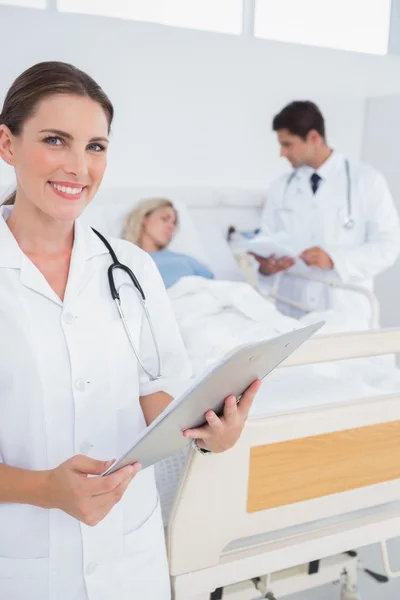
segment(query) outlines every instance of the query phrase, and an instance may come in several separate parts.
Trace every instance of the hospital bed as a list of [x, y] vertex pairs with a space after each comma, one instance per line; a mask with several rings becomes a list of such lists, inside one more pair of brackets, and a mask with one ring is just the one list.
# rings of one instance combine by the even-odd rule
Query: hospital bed
[[[313, 588], [328, 582], [341, 581], [340, 600], [358, 600], [357, 587], [358, 558], [352, 549], [376, 543], [381, 545], [384, 570], [389, 577], [398, 575], [390, 566], [386, 540], [400, 535], [400, 387], [399, 392], [318, 406], [308, 407], [305, 400], [304, 407], [249, 419], [241, 439], [234, 449], [222, 454], [204, 457], [193, 451], [187, 454], [169, 515], [167, 540], [174, 600], [195, 600], [257, 598], [279, 599], [294, 592]], [[324, 336], [311, 340], [282, 364], [282, 368], [400, 352], [400, 329]], [[173, 470], [179, 468], [177, 456], [157, 467], [158, 482], [161, 488], [173, 479]], [[229, 586], [243, 581], [240, 592]]]

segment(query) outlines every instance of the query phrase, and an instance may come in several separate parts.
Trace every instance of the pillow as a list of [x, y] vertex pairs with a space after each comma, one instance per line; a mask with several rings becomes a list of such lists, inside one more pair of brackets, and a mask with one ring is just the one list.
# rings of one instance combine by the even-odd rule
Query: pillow
[[223, 279], [233, 281], [246, 281], [246, 280], [235, 258], [231, 248], [226, 238], [226, 232], [217, 219], [218, 216], [215, 209], [193, 209], [191, 212], [193, 220], [195, 224], [197, 233], [202, 240], [206, 252], [210, 259], [210, 267], [217, 279]]
[[170, 251], [186, 254], [195, 258], [212, 269], [211, 258], [204, 245], [186, 204], [182, 202], [173, 201], [174, 206], [177, 211], [179, 220], [179, 225], [176, 233], [169, 247]]

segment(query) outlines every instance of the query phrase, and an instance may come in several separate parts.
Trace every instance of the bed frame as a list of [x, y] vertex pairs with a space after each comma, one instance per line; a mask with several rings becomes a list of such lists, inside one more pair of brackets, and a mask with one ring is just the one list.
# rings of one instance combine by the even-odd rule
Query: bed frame
[[[357, 557], [347, 554], [350, 549], [380, 542], [387, 575], [393, 576], [387, 553], [386, 540], [400, 534], [400, 393], [309, 409], [249, 420], [239, 443], [226, 453], [204, 457], [191, 451], [188, 456], [170, 516], [167, 539], [174, 600], [206, 600], [224, 597], [219, 590], [235, 583], [247, 581], [254, 586], [255, 596], [262, 590], [263, 597], [278, 598], [294, 591], [287, 583], [297, 577], [299, 590], [323, 583], [337, 578], [336, 574], [345, 574], [342, 599], [358, 598], [356, 591]], [[284, 362], [283, 367], [400, 352], [400, 329], [374, 331], [313, 338]]]

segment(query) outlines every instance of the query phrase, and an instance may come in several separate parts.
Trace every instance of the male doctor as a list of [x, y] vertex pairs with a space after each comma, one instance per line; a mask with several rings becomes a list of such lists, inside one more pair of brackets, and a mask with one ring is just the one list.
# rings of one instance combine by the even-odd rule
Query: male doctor
[[[278, 295], [308, 306], [312, 310], [332, 309], [354, 315], [360, 322], [367, 322], [370, 310], [366, 297], [350, 291], [334, 289], [321, 282], [309, 281], [295, 276], [296, 265], [293, 256], [301, 257], [300, 266], [308, 265], [308, 274], [337, 281], [359, 285], [372, 290], [374, 277], [392, 265], [400, 254], [400, 237], [399, 218], [386, 182], [382, 175], [371, 167], [349, 159], [329, 147], [326, 140], [324, 118], [316, 105], [308, 101], [294, 101], [273, 118], [273, 124], [281, 149], [281, 155], [291, 163], [293, 170], [279, 178], [271, 185], [262, 217], [262, 233], [280, 240], [285, 239], [294, 252], [291, 256], [270, 255], [266, 258], [253, 254], [259, 263], [260, 287], [277, 286]], [[299, 318], [305, 314], [302, 310], [279, 302], [279, 309], [285, 314]]]

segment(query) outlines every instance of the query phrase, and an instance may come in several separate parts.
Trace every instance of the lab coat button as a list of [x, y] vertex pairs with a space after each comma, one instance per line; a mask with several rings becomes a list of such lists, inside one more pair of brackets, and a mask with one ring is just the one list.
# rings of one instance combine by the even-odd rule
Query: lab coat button
[[97, 564], [93, 563], [91, 563], [86, 567], [85, 572], [88, 575], [93, 575], [97, 568]]
[[68, 312], [64, 314], [63, 317], [64, 322], [68, 324], [72, 324], [75, 320], [75, 316], [72, 314]]
[[87, 382], [83, 379], [78, 379], [75, 384], [76, 389], [79, 391], [85, 391], [87, 387]]

